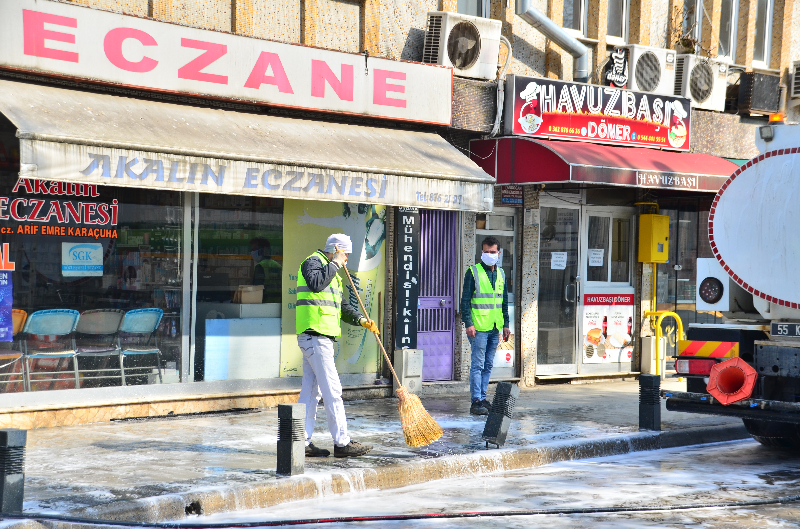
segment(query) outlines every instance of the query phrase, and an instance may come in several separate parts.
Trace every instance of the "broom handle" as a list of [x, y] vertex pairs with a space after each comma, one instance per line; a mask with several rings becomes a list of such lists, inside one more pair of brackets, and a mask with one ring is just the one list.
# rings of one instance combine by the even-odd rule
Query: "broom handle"
[[[378, 335], [375, 335], [376, 340], [385, 358], [395, 380], [398, 386], [402, 386], [393, 367], [390, 359]], [[363, 314], [369, 320], [368, 314], [362, 301], [354, 284], [351, 276], [345, 264], [342, 268], [344, 268], [352, 289], [356, 296]]]

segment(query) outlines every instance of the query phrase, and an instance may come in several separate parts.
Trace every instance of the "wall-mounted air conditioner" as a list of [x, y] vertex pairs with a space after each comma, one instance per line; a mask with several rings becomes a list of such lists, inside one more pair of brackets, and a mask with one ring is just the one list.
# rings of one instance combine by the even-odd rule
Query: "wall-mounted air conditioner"
[[741, 74], [738, 101], [738, 109], [740, 113], [759, 114], [766, 114], [775, 113], [779, 111], [781, 89], [780, 86], [780, 76], [755, 72], [746, 72]]
[[624, 47], [628, 50], [629, 80], [628, 88], [635, 91], [657, 94], [673, 94], [675, 79], [675, 73], [676, 51], [639, 45], [629, 45]]
[[686, 97], [691, 99], [693, 108], [723, 111], [725, 107], [728, 67], [725, 63], [689, 54], [684, 55], [677, 55], [675, 75], [674, 95]]
[[800, 61], [795, 61], [792, 68], [791, 72], [790, 87], [790, 98], [795, 99], [800, 99]]
[[426, 33], [423, 51], [423, 63], [452, 66], [456, 76], [478, 79], [494, 80], [497, 76], [501, 29], [501, 21], [486, 18], [469, 16], [450, 12], [428, 12]]

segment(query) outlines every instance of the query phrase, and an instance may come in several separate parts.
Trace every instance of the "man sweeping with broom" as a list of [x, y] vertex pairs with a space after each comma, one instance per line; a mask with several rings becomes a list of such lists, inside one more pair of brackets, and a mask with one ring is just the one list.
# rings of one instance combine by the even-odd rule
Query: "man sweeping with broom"
[[379, 336], [377, 325], [350, 306], [343, 294], [342, 282], [338, 275], [339, 268], [343, 269], [363, 312], [367, 313], [345, 265], [348, 254], [352, 252], [352, 243], [348, 235], [334, 234], [328, 238], [324, 251], [317, 251], [302, 262], [298, 275], [296, 326], [299, 344], [303, 354], [303, 378], [299, 402], [306, 404], [306, 457], [327, 457], [331, 452], [315, 447], [310, 441], [314, 427], [317, 407], [321, 393], [324, 399], [329, 428], [334, 441], [334, 457], [354, 457], [367, 453], [372, 447], [352, 441], [347, 434], [341, 387], [334, 361], [333, 342], [341, 333], [340, 318], [352, 325], [361, 325], [373, 333], [390, 370], [397, 383], [398, 406], [405, 442], [412, 447], [425, 446], [439, 439], [443, 433], [442, 429], [424, 408], [418, 398], [401, 385]]
[[361, 325], [374, 333], [378, 331], [376, 324], [350, 305], [338, 273], [345, 265], [348, 254], [352, 252], [352, 243], [349, 236], [342, 234], [333, 234], [328, 239], [324, 250], [318, 250], [302, 262], [298, 273], [296, 315], [296, 328], [299, 346], [303, 355], [303, 375], [299, 402], [306, 405], [306, 441], [305, 456], [310, 457], [326, 457], [330, 455], [329, 450], [318, 448], [311, 442], [319, 399], [323, 397], [329, 430], [334, 440], [334, 457], [357, 457], [365, 454], [373, 448], [351, 440], [348, 434], [340, 380], [334, 361], [334, 343], [341, 334], [340, 320], [352, 325]]

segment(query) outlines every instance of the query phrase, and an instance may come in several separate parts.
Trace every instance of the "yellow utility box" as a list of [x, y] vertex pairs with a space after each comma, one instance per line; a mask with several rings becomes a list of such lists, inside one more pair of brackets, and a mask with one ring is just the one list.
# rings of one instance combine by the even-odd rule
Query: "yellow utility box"
[[669, 251], [668, 239], [669, 235], [669, 215], [647, 214], [643, 214], [639, 216], [639, 241], [638, 258], [639, 262], [648, 263], [664, 263], [668, 261]]

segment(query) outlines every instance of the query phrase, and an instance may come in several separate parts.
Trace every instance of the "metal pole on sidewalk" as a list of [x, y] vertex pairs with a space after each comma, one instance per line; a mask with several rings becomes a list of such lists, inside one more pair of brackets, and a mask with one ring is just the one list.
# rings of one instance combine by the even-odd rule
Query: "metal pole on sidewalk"
[[640, 430], [648, 430], [661, 431], [661, 413], [660, 390], [661, 375], [639, 374], [639, 426]]
[[27, 431], [18, 429], [1, 429], [0, 437], [0, 512], [7, 513], [22, 512], [24, 495], [24, 474], [25, 450], [27, 435]]
[[282, 404], [278, 406], [278, 431], [277, 454], [277, 474], [290, 476], [304, 473], [305, 444], [305, 428], [304, 424], [305, 418], [306, 404]]

